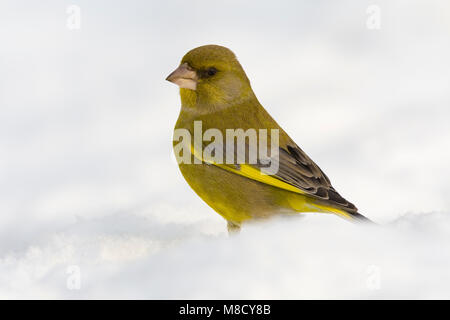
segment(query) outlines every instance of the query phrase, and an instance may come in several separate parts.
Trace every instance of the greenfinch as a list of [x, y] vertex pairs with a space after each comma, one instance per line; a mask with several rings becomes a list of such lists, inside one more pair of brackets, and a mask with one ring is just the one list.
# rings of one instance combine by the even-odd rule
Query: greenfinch
[[[358, 212], [356, 207], [337, 193], [327, 176], [287, 134], [275, 121], [259, 102], [254, 93], [245, 72], [232, 51], [222, 46], [214, 45], [206, 45], [194, 49], [185, 54], [178, 68], [165, 79], [180, 86], [181, 108], [175, 128], [173, 145], [182, 175], [190, 186], [203, 200], [226, 220], [229, 232], [239, 231], [242, 224], [248, 221], [264, 219], [272, 216], [305, 212], [331, 213], [350, 220], [359, 221], [370, 221]], [[216, 130], [215, 140], [220, 136], [225, 137], [230, 129], [255, 130], [260, 131], [264, 129], [270, 132], [277, 132], [277, 148], [269, 157], [265, 159], [258, 153], [256, 161], [251, 162], [248, 155], [238, 163], [217, 160], [217, 154], [227, 155], [236, 153], [235, 143], [216, 142], [215, 151], [210, 153], [210, 157], [206, 157], [202, 148], [207, 145], [207, 141], [196, 145], [184, 133], [195, 135], [199, 123], [203, 131], [210, 129]], [[276, 165], [276, 172], [265, 173], [262, 169], [271, 161]], [[246, 139], [244, 149], [249, 153], [255, 147], [250, 146], [250, 139]], [[274, 136], [269, 136], [264, 143], [273, 142]]]

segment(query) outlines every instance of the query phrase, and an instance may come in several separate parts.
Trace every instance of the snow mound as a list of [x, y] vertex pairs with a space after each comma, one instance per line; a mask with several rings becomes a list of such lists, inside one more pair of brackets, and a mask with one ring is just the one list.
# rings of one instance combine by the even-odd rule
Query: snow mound
[[3, 253], [0, 259], [0, 298], [107, 298], [210, 299], [303, 299], [326, 298], [334, 299], [353, 298], [360, 299], [395, 298], [450, 298], [450, 216], [443, 213], [409, 214], [382, 225], [355, 225], [328, 215], [307, 215], [302, 218], [282, 218], [246, 226], [239, 235], [230, 237], [225, 233], [225, 225], [213, 224], [207, 220], [181, 223], [176, 223], [153, 216], [143, 216], [127, 214], [116, 214], [93, 220], [81, 220], [58, 232], [41, 235], [32, 243], [17, 250]]

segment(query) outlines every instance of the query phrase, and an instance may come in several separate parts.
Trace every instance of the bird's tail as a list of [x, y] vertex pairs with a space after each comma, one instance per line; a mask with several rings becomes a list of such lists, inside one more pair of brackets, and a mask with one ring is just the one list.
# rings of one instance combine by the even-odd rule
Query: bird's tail
[[375, 223], [363, 215], [357, 212], [347, 211], [346, 208], [338, 208], [325, 203], [313, 200], [308, 197], [300, 196], [296, 195], [296, 197], [291, 199], [290, 204], [292, 208], [298, 212], [315, 212], [333, 214], [350, 221], [354, 222]]
[[376, 223], [374, 222], [368, 218], [363, 215], [359, 213], [351, 213], [352, 220], [356, 221], [354, 222], [358, 222], [374, 224]]
[[335, 214], [345, 219], [358, 223], [366, 223], [375, 224], [373, 221], [361, 214], [357, 212], [350, 212], [343, 209], [339, 209], [334, 207], [315, 204], [314, 207], [318, 208], [321, 210], [318, 212], [322, 212]]

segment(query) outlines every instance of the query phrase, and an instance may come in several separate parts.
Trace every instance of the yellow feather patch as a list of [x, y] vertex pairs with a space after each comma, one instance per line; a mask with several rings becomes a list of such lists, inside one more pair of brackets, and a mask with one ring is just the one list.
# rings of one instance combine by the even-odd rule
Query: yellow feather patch
[[292, 192], [302, 195], [301, 199], [297, 199], [292, 207], [300, 212], [305, 212], [309, 211], [327, 213], [333, 213], [347, 219], [354, 219], [351, 215], [345, 211], [332, 207], [316, 203], [313, 199], [309, 198], [307, 193], [300, 189], [269, 175], [262, 174], [260, 170], [248, 164], [240, 164], [238, 169], [233, 168], [232, 165], [222, 164], [218, 164], [210, 160], [203, 159], [202, 153], [198, 151], [191, 145], [191, 151], [194, 156], [206, 163], [219, 167], [228, 171], [248, 178], [256, 181]]
[[250, 165], [246, 164], [240, 164], [238, 169], [233, 168], [232, 165], [222, 164], [217, 164], [210, 160], [204, 159], [200, 152], [196, 150], [192, 145], [191, 147], [191, 151], [194, 156], [204, 162], [214, 165], [231, 172], [235, 173], [253, 180], [257, 181], [276, 187], [289, 191], [301, 194], [307, 194], [304, 191], [287, 183], [280, 180], [269, 175], [262, 174], [260, 170]]

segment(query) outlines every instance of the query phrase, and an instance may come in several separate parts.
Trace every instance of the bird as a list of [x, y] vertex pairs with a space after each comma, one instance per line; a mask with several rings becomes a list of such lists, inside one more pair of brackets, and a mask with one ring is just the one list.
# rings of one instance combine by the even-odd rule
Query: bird
[[[318, 166], [286, 133], [259, 102], [251, 86], [249, 79], [234, 53], [229, 49], [223, 46], [211, 44], [198, 47], [187, 52], [176, 69], [165, 79], [179, 86], [181, 108], [174, 130], [173, 148], [177, 159], [190, 159], [191, 161], [177, 161], [182, 175], [194, 192], [227, 221], [227, 229], [230, 234], [239, 232], [243, 225], [252, 221], [266, 220], [271, 217], [309, 212], [333, 214], [354, 222], [372, 221], [359, 213], [355, 205], [345, 199], [335, 190], [326, 174]], [[269, 174], [263, 173], [263, 167], [269, 158], [263, 159], [259, 154], [256, 163], [232, 163], [216, 161], [205, 157], [203, 152], [190, 140], [183, 142], [184, 149], [180, 147], [181, 133], [195, 134], [195, 123], [201, 123], [202, 130], [214, 129], [225, 137], [228, 129], [278, 130], [278, 149], [275, 148], [277, 171]], [[225, 154], [236, 153], [235, 148], [222, 142], [215, 152]], [[247, 140], [245, 147], [248, 152], [252, 148]], [[200, 149], [206, 145], [207, 141], [200, 141]]]

